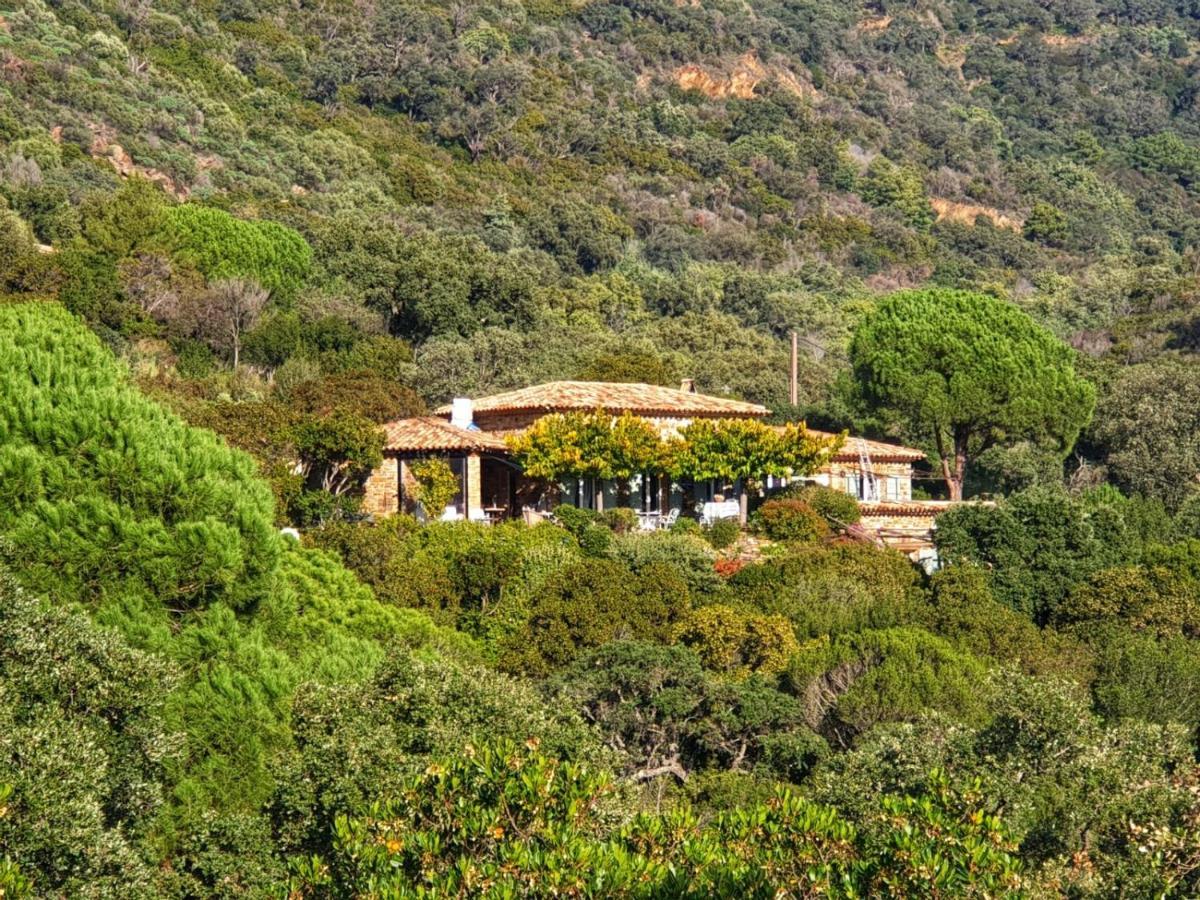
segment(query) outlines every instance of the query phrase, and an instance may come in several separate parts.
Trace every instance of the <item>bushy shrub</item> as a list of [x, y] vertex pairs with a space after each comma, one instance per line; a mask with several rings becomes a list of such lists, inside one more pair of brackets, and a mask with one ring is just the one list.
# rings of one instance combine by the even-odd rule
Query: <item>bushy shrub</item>
[[805, 502], [800, 500], [768, 500], [758, 509], [753, 517], [752, 526], [755, 531], [772, 540], [783, 542], [811, 542], [819, 540], [829, 535], [830, 529], [823, 517]]
[[326, 850], [334, 838], [334, 817], [362, 813], [373, 798], [390, 792], [428, 765], [431, 756], [441, 756], [490, 739], [538, 740], [547, 752], [598, 765], [610, 758], [576, 712], [560, 703], [548, 702], [531, 684], [467, 663], [406, 651], [396, 651], [363, 683], [336, 686], [306, 685], [291, 704], [295, 752], [287, 755], [272, 805], [272, 819], [284, 851], [309, 853]]
[[857, 500], [849, 494], [823, 485], [807, 483], [799, 483], [787, 487], [771, 495], [771, 500], [798, 500], [807, 504], [824, 519], [833, 530], [842, 530], [851, 525], [858, 523], [861, 518], [861, 511]]
[[633, 509], [625, 507], [620, 507], [604, 511], [600, 518], [602, 522], [616, 534], [623, 534], [634, 530], [638, 524], [638, 516]]
[[696, 609], [676, 626], [676, 639], [696, 652], [706, 668], [737, 678], [742, 678], [754, 673], [770, 675], [783, 671], [799, 647], [789, 622], [782, 616], [750, 613], [724, 605], [711, 605]]
[[674, 572], [694, 596], [700, 597], [720, 590], [721, 583], [713, 568], [714, 554], [704, 540], [690, 535], [680, 535], [662, 531], [645, 533], [636, 533], [619, 536], [613, 543], [613, 555], [636, 573], [641, 574], [650, 566], [658, 566]]
[[845, 742], [883, 722], [918, 718], [933, 709], [967, 723], [979, 723], [986, 715], [986, 698], [980, 688], [986, 681], [986, 669], [977, 659], [922, 629], [911, 627], [854, 633], [809, 641], [791, 660], [786, 677], [793, 691], [804, 699], [808, 726], [835, 742]]
[[919, 622], [922, 610], [921, 573], [903, 554], [858, 541], [841, 540], [828, 543], [795, 545], [787, 554], [762, 564], [748, 565], [729, 580], [728, 587], [739, 601], [770, 613], [780, 613], [792, 623], [799, 639], [871, 628], [884, 628]]
[[1049, 629], [1040, 629], [1026, 617], [995, 599], [991, 592], [987, 573], [973, 566], [955, 565], [940, 570], [931, 578], [929, 603], [919, 620], [933, 632], [981, 658], [1031, 674], [1059, 674], [1073, 677], [1082, 682], [1090, 681], [1090, 654], [1078, 641]]
[[702, 530], [700, 523], [695, 519], [681, 515], [671, 526], [669, 530], [673, 533], [680, 534], [700, 534]]
[[539, 894], [605, 895], [613, 898], [801, 895], [842, 890], [853, 896], [918, 896], [933, 887], [948, 896], [998, 896], [1023, 890], [1023, 877], [1014, 842], [1003, 820], [989, 812], [979, 790], [956, 790], [939, 773], [931, 777], [928, 790], [916, 797], [870, 794], [873, 827], [855, 828], [834, 811], [780, 790], [765, 804], [732, 810], [705, 824], [686, 806], [667, 814], [646, 814], [617, 829], [605, 822], [610, 779], [591, 769], [545, 755], [537, 743], [500, 742], [469, 748], [410, 777], [363, 813], [340, 821], [337, 842], [328, 858], [307, 860], [297, 869], [290, 891], [303, 896], [354, 896], [370, 891], [399, 896], [424, 890], [443, 895], [467, 895], [484, 882], [502, 896], [521, 896], [535, 883]]
[[704, 537], [715, 550], [723, 550], [733, 545], [740, 535], [740, 528], [736, 521], [728, 519], [714, 521], [704, 532]]
[[672, 624], [690, 608], [688, 586], [675, 569], [660, 563], [647, 564], [636, 573], [616, 560], [589, 559], [560, 569], [543, 579], [539, 593], [530, 598], [529, 620], [503, 645], [499, 662], [505, 670], [542, 676], [569, 663], [584, 650], [622, 637], [666, 641], [670, 639]]
[[[165, 727], [163, 706], [179, 674], [154, 655], [137, 651], [111, 630], [97, 627], [83, 614], [49, 606], [26, 595], [0, 569], [0, 783], [12, 789], [0, 799], [0, 847], [5, 858], [33, 877], [39, 894], [118, 896], [125, 892], [151, 896], [154, 874], [135, 843], [162, 810], [172, 785], [168, 772], [179, 764], [183, 741]], [[0, 888], [11, 877], [0, 860]]]
[[562, 504], [555, 508], [554, 515], [560, 525], [577, 538], [580, 538], [587, 527], [596, 523], [599, 518], [598, 514], [588, 509]]
[[[757, 771], [766, 778], [799, 779], [821, 754], [822, 741], [803, 724], [803, 708], [796, 699], [776, 689], [768, 679], [755, 676], [737, 681], [705, 670], [693, 649], [679, 645], [667, 646], [635, 641], [616, 641], [585, 653], [548, 685], [556, 698], [581, 711], [585, 718], [596, 725], [608, 745], [621, 752], [622, 773], [644, 779], [669, 776], [682, 781], [707, 770]], [[806, 764], [797, 754], [788, 755], [783, 741], [791, 739], [794, 751], [806, 744], [812, 753]], [[776, 739], [774, 762], [766, 758]]]
[[[969, 562], [990, 571], [991, 589], [997, 598], [1042, 624], [1053, 619], [1058, 605], [1094, 572], [1120, 563], [1138, 546], [1124, 531], [1119, 512], [1110, 505], [1092, 507], [1083, 499], [1070, 496], [1060, 488], [1035, 488], [1010, 497], [994, 506], [961, 505], [939, 516], [936, 536], [939, 553], [947, 562]], [[1107, 533], [1109, 540], [1101, 541], [1097, 530]]]

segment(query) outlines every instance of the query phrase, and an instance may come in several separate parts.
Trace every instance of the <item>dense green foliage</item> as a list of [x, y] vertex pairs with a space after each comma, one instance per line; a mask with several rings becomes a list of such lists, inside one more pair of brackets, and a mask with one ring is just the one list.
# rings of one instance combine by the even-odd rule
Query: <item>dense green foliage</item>
[[[696, 527], [651, 533], [631, 531], [629, 516], [562, 508], [560, 524], [328, 520], [296, 541], [276, 532], [273, 498], [251, 459], [142, 396], [100, 341], [55, 303], [3, 304], [6, 494], [0, 549], [13, 577], [0, 582], [0, 883], [7, 892], [159, 897], [270, 897], [289, 886], [312, 897], [450, 890], [535, 897], [567, 883], [625, 896], [773, 895], [789, 885], [805, 896], [907, 895], [986, 896], [1065, 892], [1089, 898], [1194, 892], [1197, 824], [1194, 736], [1200, 728], [1200, 548], [1187, 502], [1173, 518], [1163, 505], [1100, 488], [1035, 487], [990, 506], [962, 506], [943, 515], [937, 536], [948, 567], [929, 578], [899, 553], [839, 535], [858, 510], [820, 488], [798, 487], [760, 507], [760, 522], [779, 539], [747, 557], [720, 556]], [[239, 427], [263, 462], [290, 454], [244, 420]], [[315, 397], [295, 412], [322, 421]], [[402, 399], [367, 391], [371, 405]]]
[[916, 438], [933, 447], [932, 458], [940, 464], [952, 499], [962, 499], [967, 464], [1000, 442], [1024, 440], [1044, 446], [1061, 457], [1070, 452], [1092, 413], [1095, 391], [1074, 369], [1072, 351], [1010, 304], [988, 296], [959, 291], [929, 290], [897, 293], [884, 302], [861, 323], [851, 345], [851, 360], [865, 398], [884, 413], [903, 419]]
[[[1200, 472], [1196, 289], [1200, 212], [1200, 16], [1192, 4], [1088, 0], [989, 3], [550, 2], [21, 1], [0, 8], [0, 895], [119, 897], [547, 896], [1066, 896], [1081, 899], [1200, 895]], [[558, 526], [360, 519], [361, 476], [380, 460], [383, 423], [447, 401], [560, 377], [679, 384], [768, 405], [772, 419], [913, 442], [949, 467], [949, 490], [996, 500], [939, 517], [940, 572], [859, 539], [857, 503], [827, 489], [797, 486], [763, 502], [757, 535], [682, 519], [669, 533], [635, 534], [629, 511], [561, 510]], [[813, 467], [824, 447], [762, 426], [693, 425], [688, 452], [665, 458], [658, 438], [630, 416], [574, 441], [547, 441], [547, 475], [661, 472], [729, 482]], [[799, 405], [788, 402], [788, 332], [800, 333]], [[942, 475], [918, 467], [916, 490], [943, 496]]]

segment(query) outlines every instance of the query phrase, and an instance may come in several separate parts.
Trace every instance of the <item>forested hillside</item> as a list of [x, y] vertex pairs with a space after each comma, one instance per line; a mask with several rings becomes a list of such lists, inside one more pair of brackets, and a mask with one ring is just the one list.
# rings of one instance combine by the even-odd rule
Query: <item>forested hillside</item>
[[[1183, 0], [1076, 0], [839, 4], [802, 0], [515, 0], [409, 3], [402, 0], [0, 0], [0, 897], [178, 898], [541, 897], [1188, 897], [1200, 895], [1200, 317], [1200, 7]], [[632, 510], [559, 510], [556, 524], [437, 522], [363, 516], [361, 481], [383, 458], [383, 424], [450, 399], [563, 378], [677, 385], [685, 377], [708, 393], [761, 402], [780, 420], [906, 442], [929, 454], [914, 497], [976, 498], [937, 519], [938, 572], [863, 538], [858, 502], [829, 488], [794, 485], [754, 499], [748, 526], [690, 520], [640, 534]], [[825, 446], [804, 431], [736, 422], [709, 443], [748, 456], [792, 438], [787, 468], [812, 471]], [[788, 403], [789, 334], [801, 335], [800, 404]]]
[[[195, 310], [229, 309], [229, 294], [194, 298], [213, 278], [250, 277], [272, 293], [245, 321], [245, 360], [292, 383], [351, 368], [398, 375], [426, 401], [557, 377], [613, 377], [668, 383], [693, 375], [701, 388], [783, 406], [787, 397], [784, 335], [793, 328], [806, 337], [802, 399], [811, 416], [846, 425], [848, 415], [833, 389], [845, 340], [865, 304], [880, 291], [929, 282], [1001, 295], [1105, 363], [1149, 365], [1111, 386], [1117, 397], [1161, 373], [1156, 360], [1194, 350], [1192, 299], [1200, 160], [1195, 57], [1200, 24], [1187, 4], [1109, 2], [840, 5], [706, 2], [374, 4], [331, 2], [96, 3], [28, 1], [0, 11], [0, 193], [8, 202], [8, 286], [56, 293], [118, 344], [165, 332], [191, 375], [234, 355], [228, 334], [204, 334]], [[231, 212], [241, 223], [279, 222], [304, 238], [254, 245], [235, 222], [172, 214], [160, 223], [158, 205], [186, 199]], [[35, 241], [58, 249], [53, 259], [11, 260], [26, 225]], [[1123, 421], [1093, 434], [1096, 461], [1122, 449]], [[218, 260], [205, 241], [245, 244], [243, 258]], [[140, 173], [161, 189], [147, 192], [128, 179]], [[1136, 416], [1116, 401], [1103, 418]]]

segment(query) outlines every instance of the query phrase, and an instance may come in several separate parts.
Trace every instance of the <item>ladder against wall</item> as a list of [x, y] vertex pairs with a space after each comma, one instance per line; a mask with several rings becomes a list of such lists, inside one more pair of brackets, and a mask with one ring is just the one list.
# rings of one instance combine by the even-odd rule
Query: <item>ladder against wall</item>
[[857, 442], [858, 446], [861, 477], [862, 500], [868, 502], [878, 502], [880, 498], [879, 484], [874, 472], [867, 446], [864, 440], [860, 438]]

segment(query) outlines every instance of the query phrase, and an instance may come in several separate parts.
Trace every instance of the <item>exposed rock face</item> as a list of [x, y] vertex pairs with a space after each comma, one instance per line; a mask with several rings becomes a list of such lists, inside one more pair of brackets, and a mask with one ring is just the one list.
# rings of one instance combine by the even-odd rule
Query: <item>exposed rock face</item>
[[723, 99], [729, 97], [744, 99], [753, 98], [756, 86], [767, 77], [767, 72], [755, 55], [747, 53], [740, 58], [734, 70], [729, 75], [713, 74], [694, 64], [685, 65], [676, 70], [675, 74], [678, 85], [685, 90], [698, 90], [713, 99]]
[[104, 126], [91, 126], [93, 137], [90, 151], [93, 158], [106, 160], [124, 177], [138, 175], [162, 186], [165, 191], [180, 200], [186, 200], [190, 194], [190, 189], [185, 185], [179, 185], [167, 174], [155, 169], [137, 165], [127, 151], [119, 144], [113, 142], [113, 132]]
[[781, 66], [766, 66], [752, 50], [741, 56], [727, 73], [713, 70], [694, 64], [684, 65], [674, 71], [676, 83], [684, 90], [698, 90], [713, 99], [731, 98], [752, 99], [759, 84], [773, 78], [784, 88], [802, 97], [814, 97], [817, 93], [812, 86], [804, 82], [793, 72]]
[[1019, 232], [1023, 226], [1023, 221], [1018, 217], [1005, 214], [994, 208], [944, 199], [931, 197], [930, 203], [936, 214], [939, 221], [948, 220], [967, 225], [973, 225], [979, 215], [989, 219], [995, 227]]
[[876, 17], [864, 19], [857, 26], [857, 31], [864, 33], [874, 33], [881, 32], [887, 29], [893, 20], [893, 17], [889, 15], [884, 15]]

